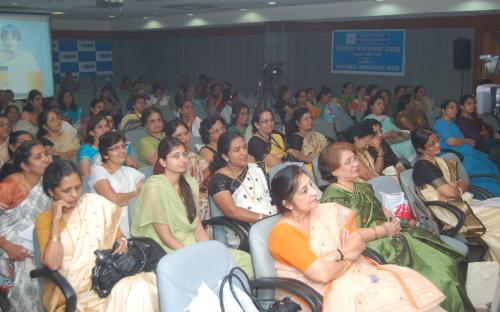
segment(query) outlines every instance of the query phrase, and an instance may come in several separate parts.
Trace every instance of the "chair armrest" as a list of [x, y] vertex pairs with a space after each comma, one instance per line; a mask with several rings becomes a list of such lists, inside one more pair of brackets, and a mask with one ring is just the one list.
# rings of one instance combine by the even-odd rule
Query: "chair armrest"
[[74, 312], [76, 309], [77, 298], [74, 290], [70, 283], [57, 271], [53, 271], [48, 269], [44, 267], [45, 268], [38, 268], [30, 271], [30, 277], [33, 278], [40, 278], [40, 277], [48, 279], [54, 283], [59, 287], [65, 298], [65, 312]]
[[371, 259], [382, 265], [385, 264], [387, 264], [386, 260], [377, 252], [374, 250], [370, 248], [366, 248], [362, 253], [362, 255]]
[[492, 194], [483, 188], [475, 185], [469, 185], [468, 190], [469, 191], [472, 193], [474, 193], [479, 195], [484, 199], [492, 198], [494, 197], [493, 194]]
[[248, 231], [245, 231], [239, 223], [241, 222], [233, 220], [229, 218], [222, 216], [214, 217], [208, 220], [202, 221], [203, 226], [212, 225], [216, 225], [223, 226], [227, 227], [236, 233], [240, 240], [240, 243], [237, 249], [244, 251], [249, 252], [249, 244]]
[[440, 155], [447, 153], [451, 153], [456, 155], [460, 160], [462, 163], [464, 159], [464, 156], [459, 152], [455, 150], [449, 149], [441, 149]]
[[459, 209], [453, 205], [443, 201], [425, 201], [424, 203], [427, 207], [432, 206], [438, 206], [447, 210], [453, 214], [457, 219], [457, 223], [456, 226], [448, 230], [440, 232], [442, 234], [453, 237], [457, 234], [464, 224], [465, 218], [464, 213]]
[[250, 281], [250, 285], [252, 289], [276, 289], [276, 288], [284, 290], [298, 297], [302, 300], [307, 303], [310, 308], [312, 312], [321, 312], [322, 310], [323, 299], [322, 296], [309, 286], [297, 280], [288, 278], [269, 277], [267, 278], [261, 278]]
[[492, 174], [478, 174], [474, 175], [471, 175], [470, 174], [469, 179], [484, 178], [489, 178], [497, 180], [500, 180], [500, 176]]

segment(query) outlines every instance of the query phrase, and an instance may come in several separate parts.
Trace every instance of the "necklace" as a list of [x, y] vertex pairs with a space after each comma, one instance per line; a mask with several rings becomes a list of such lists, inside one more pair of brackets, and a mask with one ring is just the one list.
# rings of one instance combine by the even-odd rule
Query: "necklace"
[[[244, 175], [243, 182], [240, 178], [241, 174], [240, 175], [236, 177], [236, 179], [243, 187], [245, 192], [250, 198], [254, 203], [256, 200], [256, 193], [255, 182], [253, 178], [248, 172], [248, 168], [246, 169], [246, 175]], [[244, 181], [248, 176], [248, 180], [252, 183], [252, 186], [250, 188], [253, 192], [252, 191], [252, 195], [244, 183]]]

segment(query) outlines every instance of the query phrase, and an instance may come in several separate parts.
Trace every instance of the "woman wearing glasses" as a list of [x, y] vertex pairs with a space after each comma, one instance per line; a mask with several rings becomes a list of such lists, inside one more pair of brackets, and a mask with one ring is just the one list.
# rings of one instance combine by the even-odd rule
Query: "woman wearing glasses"
[[199, 151], [199, 155], [209, 164], [213, 161], [214, 157], [217, 152], [217, 143], [219, 138], [225, 131], [225, 124], [222, 118], [220, 117], [209, 116], [202, 121], [200, 127], [200, 132], [201, 138], [204, 144]]
[[[199, 188], [196, 179], [186, 174], [188, 167], [188, 152], [184, 144], [176, 138], [165, 138], [160, 143], [158, 149], [159, 162], [163, 169], [163, 173], [150, 177], [144, 185], [138, 200], [136, 212], [133, 216], [132, 231], [133, 236], [149, 237], [155, 240], [168, 252], [179, 249], [197, 242], [209, 240], [209, 237], [202, 225], [197, 207], [199, 200]], [[247, 253], [237, 250], [230, 250], [239, 266], [253, 277], [251, 258]]]
[[89, 178], [89, 184], [91, 192], [96, 193], [106, 198], [122, 208], [120, 227], [126, 236], [130, 237], [129, 231], [128, 208], [127, 206], [134, 197], [138, 196], [140, 190], [144, 182], [145, 178], [144, 174], [133, 168], [129, 167], [123, 165], [127, 157], [127, 147], [123, 135], [117, 132], [107, 132], [99, 137], [99, 152], [102, 158], [103, 164], [95, 167], [91, 170]]

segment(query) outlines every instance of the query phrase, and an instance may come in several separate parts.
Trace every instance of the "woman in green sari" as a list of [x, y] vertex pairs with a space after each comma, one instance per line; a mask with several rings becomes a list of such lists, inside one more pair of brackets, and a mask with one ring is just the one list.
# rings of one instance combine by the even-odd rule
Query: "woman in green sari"
[[322, 151], [319, 157], [319, 167], [322, 177], [332, 183], [324, 192], [321, 199], [321, 203], [334, 202], [356, 211], [355, 219], [358, 228], [363, 228], [362, 234], [367, 242], [367, 246], [381, 254], [388, 263], [412, 268], [426, 277], [448, 297], [440, 306], [449, 311], [474, 311], [465, 291], [463, 279], [455, 261], [461, 257], [459, 253], [443, 242], [439, 238], [415, 225], [411, 221], [409, 227], [401, 227], [398, 222], [390, 218], [391, 213], [383, 208], [376, 198], [374, 192], [369, 184], [362, 182], [358, 182], [359, 172], [359, 166], [354, 147], [347, 143], [336, 143], [330, 145]]
[[[145, 183], [142, 189], [134, 212], [131, 231], [133, 236], [150, 237], [157, 242], [168, 252], [190, 245], [197, 242], [209, 240], [209, 236], [203, 227], [198, 214], [198, 210], [196, 205], [199, 201], [199, 186], [194, 178], [186, 175], [188, 152], [182, 142], [175, 138], [164, 138], [158, 146], [158, 157], [160, 165], [164, 168], [164, 173], [150, 177]], [[253, 277], [252, 263], [250, 255], [240, 250], [231, 250], [232, 255], [238, 264], [249, 276]]]

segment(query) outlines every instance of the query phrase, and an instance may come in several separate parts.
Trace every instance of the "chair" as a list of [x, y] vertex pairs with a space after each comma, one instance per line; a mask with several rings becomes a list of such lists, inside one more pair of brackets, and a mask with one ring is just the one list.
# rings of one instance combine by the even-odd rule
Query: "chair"
[[198, 153], [201, 147], [204, 145], [202, 141], [201, 137], [193, 136], [191, 136], [191, 150], [196, 153]]
[[136, 148], [140, 139], [146, 136], [147, 134], [147, 132], [143, 127], [131, 130], [130, 130], [124, 133], [124, 137], [125, 136], [127, 141], [130, 141]]
[[89, 176], [82, 176], [82, 195], [91, 192], [89, 182]]
[[[461, 235], [457, 235], [464, 222], [464, 216], [463, 212], [454, 206], [448, 203], [439, 201], [432, 201], [424, 202], [416, 195], [416, 188], [412, 177], [413, 169], [404, 170], [400, 175], [400, 184], [406, 195], [413, 213], [417, 220], [423, 224], [435, 234], [439, 236], [442, 240], [465, 256], [468, 252], [468, 247], [464, 248], [463, 244], [457, 243], [458, 241], [467, 245], [467, 241]], [[430, 210], [429, 206], [437, 206], [448, 210], [454, 214], [458, 221], [456, 226], [446, 231], [442, 230], [434, 219]]]
[[153, 175], [153, 166], [151, 165], [143, 167], [142, 167], [137, 170], [139, 171], [145, 175], [145, 179], [147, 179]]
[[328, 139], [331, 141], [336, 141], [337, 139], [337, 135], [331, 123], [323, 119], [317, 119], [313, 121], [313, 125], [312, 130], [318, 132], [322, 134]]
[[313, 171], [316, 185], [321, 189], [323, 189], [330, 185], [330, 183], [322, 178], [321, 174], [319, 170], [318, 161], [318, 157], [317, 157], [313, 159], [312, 164]]
[[57, 271], [53, 271], [46, 268], [42, 265], [41, 260], [41, 256], [38, 242], [36, 238], [35, 231], [33, 235], [34, 255], [35, 269], [30, 272], [30, 278], [44, 278], [48, 279], [54, 283], [61, 291], [65, 299], [65, 312], [72, 312], [76, 310], [77, 298], [76, 294], [71, 284], [66, 280], [64, 276]]
[[[236, 265], [226, 246], [216, 241], [207, 241], [193, 244], [177, 250], [163, 257], [158, 264], [156, 272], [157, 281], [160, 305], [160, 311], [184, 311], [195, 296], [200, 285], [203, 282], [218, 295], [219, 291], [219, 283], [230, 271]], [[306, 295], [294, 289], [293, 286], [285, 283], [281, 284], [278, 280], [257, 280], [250, 281], [250, 287], [252, 290], [268, 288], [282, 288], [287, 290], [294, 291], [306, 302], [311, 302], [314, 300]]]
[[[380, 176], [372, 179], [368, 182], [372, 187], [374, 191], [376, 197], [379, 202], [382, 203], [382, 193], [388, 193], [386, 194], [394, 193], [403, 192], [403, 190], [398, 182], [396, 182], [394, 178], [390, 176]], [[444, 235], [440, 235], [440, 238], [449, 245], [451, 246], [465, 256], [468, 251], [468, 247], [461, 240], [451, 237]], [[412, 205], [409, 200], [410, 208]], [[409, 195], [406, 195], [408, 200]]]
[[485, 123], [489, 125], [493, 128], [494, 132], [499, 132], [500, 130], [500, 122], [498, 118], [494, 115], [489, 114], [485, 114], [480, 116], [480, 118], [482, 118]]

